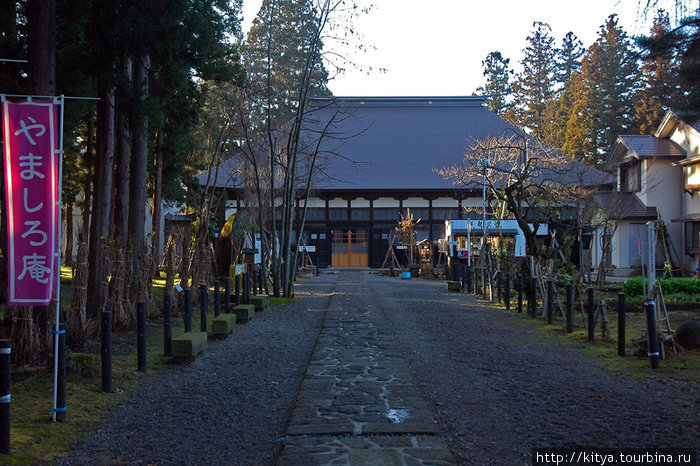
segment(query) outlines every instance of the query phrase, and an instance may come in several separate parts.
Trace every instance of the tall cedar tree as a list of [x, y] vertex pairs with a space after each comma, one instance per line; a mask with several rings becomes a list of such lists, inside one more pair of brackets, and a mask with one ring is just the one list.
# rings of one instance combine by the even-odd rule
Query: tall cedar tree
[[[641, 79], [643, 87], [638, 93], [635, 103], [635, 117], [638, 121], [639, 129], [642, 134], [652, 134], [658, 125], [666, 110], [672, 107], [677, 107], [681, 101], [681, 94], [679, 74], [680, 64], [677, 55], [648, 54], [644, 59], [641, 65]], [[668, 14], [663, 10], [658, 10], [648, 40], [653, 41], [661, 40], [669, 33], [670, 23]]]
[[[678, 106], [682, 109], [693, 112], [700, 112], [700, 11], [697, 6], [697, 0], [675, 0], [675, 26], [661, 36], [640, 38], [638, 42], [646, 51], [653, 55], [663, 55], [669, 58], [676, 56], [680, 57], [679, 75], [681, 79], [681, 84], [685, 90], [684, 99]], [[660, 1], [656, 0], [646, 0], [641, 12], [642, 16], [655, 9]]]
[[556, 50], [556, 81], [560, 86], [560, 91], [569, 80], [574, 72], [579, 70], [581, 66], [581, 60], [584, 53], [583, 44], [573, 32], [569, 31], [562, 40], [562, 44], [560, 48]]
[[581, 58], [584, 53], [582, 43], [573, 32], [568, 32], [562, 40], [561, 47], [556, 50], [556, 80], [555, 97], [546, 103], [544, 126], [542, 137], [545, 142], [556, 149], [561, 150], [565, 137], [566, 127], [573, 101], [571, 89], [572, 77], [581, 68]]
[[[273, 108], [269, 123], [272, 128], [278, 128], [292, 117], [294, 110], [299, 104], [299, 95], [303, 69], [307, 66], [307, 61], [313, 64], [313, 70], [311, 76], [309, 94], [313, 96], [329, 96], [330, 92], [327, 87], [328, 75], [321, 56], [322, 48], [313, 43], [317, 27], [316, 20], [317, 12], [311, 0], [263, 0], [259, 13], [254, 20], [243, 48], [243, 57], [248, 76], [251, 95], [258, 94], [259, 108]], [[260, 115], [262, 120], [267, 120], [267, 115]]]
[[[200, 107], [200, 87], [209, 79], [241, 79], [236, 46], [229, 40], [238, 33], [240, 1], [216, 0], [147, 0], [137, 3], [126, 3], [113, 0], [95, 0], [90, 43], [98, 63], [100, 96], [109, 96], [110, 105], [98, 111], [98, 150], [92, 213], [94, 226], [91, 231], [88, 294], [88, 310], [94, 314], [100, 308], [101, 252], [102, 241], [112, 230], [111, 219], [113, 163], [104, 161], [113, 160], [116, 146], [130, 150], [128, 177], [128, 201], [121, 200], [122, 218], [129, 218], [128, 238], [138, 250], [144, 239], [147, 178], [148, 167], [152, 165], [150, 144], [162, 122], [167, 130], [162, 146], [172, 158], [184, 158], [190, 144], [182, 144], [183, 136], [192, 134], [196, 118], [190, 115]], [[119, 108], [128, 118], [129, 132], [119, 131], [120, 143], [115, 144], [114, 98], [116, 85], [124, 89], [124, 97]], [[182, 169], [186, 163], [175, 161], [167, 163], [162, 163], [166, 179], [181, 179], [183, 174], [172, 169]], [[131, 59], [135, 76], [130, 80], [125, 65]], [[133, 276], [138, 277], [140, 264], [136, 262]], [[178, 142], [169, 141], [169, 134]]]
[[513, 76], [513, 72], [510, 68], [510, 59], [503, 57], [500, 51], [491, 51], [482, 62], [483, 75], [486, 79], [485, 85], [477, 89], [477, 94], [490, 96], [486, 101], [486, 106], [492, 111], [506, 120], [513, 120], [513, 105], [511, 96], [512, 88], [511, 80]]
[[617, 15], [611, 15], [600, 28], [597, 40], [587, 51], [583, 59], [580, 73], [575, 73], [572, 79], [572, 90], [573, 104], [570, 117], [567, 123], [566, 134], [563, 148], [565, 153], [592, 166], [600, 168], [605, 160], [605, 155], [618, 135], [632, 129], [632, 115], [637, 87], [638, 74], [636, 58], [632, 44], [626, 33], [618, 25]]
[[544, 117], [546, 104], [552, 97], [554, 89], [553, 83], [556, 71], [554, 39], [551, 35], [551, 28], [548, 24], [534, 21], [532, 33], [526, 39], [528, 44], [524, 51], [524, 57], [521, 63], [523, 70], [518, 76], [514, 85], [515, 97], [518, 107], [516, 112], [519, 126], [526, 128], [535, 137], [541, 137], [544, 127]]

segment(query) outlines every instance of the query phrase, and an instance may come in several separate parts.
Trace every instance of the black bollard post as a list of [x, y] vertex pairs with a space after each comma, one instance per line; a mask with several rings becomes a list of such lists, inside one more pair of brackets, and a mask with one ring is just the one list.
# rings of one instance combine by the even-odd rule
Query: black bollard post
[[10, 455], [10, 435], [11, 381], [11, 340], [4, 339], [0, 341], [0, 454]]
[[504, 296], [505, 300], [505, 304], [506, 310], [510, 310], [511, 288], [511, 276], [510, 272], [507, 272], [506, 275], [505, 286], [504, 288], [505, 292]]
[[184, 291], [185, 295], [185, 307], [183, 316], [184, 322], [185, 332], [192, 332], [192, 292], [189, 288]]
[[566, 287], [566, 333], [572, 333], [573, 331], [573, 284], [567, 284]]
[[56, 398], [55, 421], [62, 422], [66, 422], [66, 342], [65, 344], [66, 334], [64, 323], [59, 323], [59, 328], [57, 336], [58, 340], [58, 358], [57, 385]]
[[536, 319], [537, 315], [537, 286], [536, 281], [535, 279], [531, 279], [531, 283], [532, 303], [529, 303], [531, 311], [531, 317]]
[[250, 292], [250, 278], [249, 273], [245, 272], [242, 276], [242, 283], [243, 281], [242, 290], [243, 296], [242, 303], [245, 305], [249, 304]]
[[655, 304], [654, 300], [646, 300], [644, 304], [646, 314], [648, 347], [648, 354], [650, 358], [651, 369], [658, 369], [660, 361], [658, 338], [656, 324], [656, 319]]
[[522, 315], [523, 307], [523, 292], [522, 281], [522, 277], [518, 279], [517, 286], [517, 312]]
[[214, 316], [217, 317], [220, 315], [220, 297], [219, 282], [217, 279], [214, 283]]
[[587, 289], [588, 301], [588, 342], [594, 342], [595, 322], [595, 317], [594, 288], [591, 287]]
[[548, 324], [553, 324], [554, 304], [554, 285], [553, 280], [547, 280], [547, 320]]
[[136, 304], [137, 308], [137, 348], [138, 370], [140, 372], [146, 372], [146, 358], [147, 354], [146, 343], [146, 309], [145, 302], [139, 302]]
[[618, 295], [618, 356], [626, 356], [625, 346], [626, 334], [625, 335], [626, 317], [626, 297], [625, 293], [621, 292]]
[[224, 283], [225, 293], [224, 308], [224, 312], [228, 314], [230, 311], [231, 289], [231, 284], [230, 277], [226, 277]]
[[205, 284], [201, 284], [200, 287], [200, 332], [207, 332], [207, 321], [208, 299], [208, 288]]
[[164, 326], [164, 356], [172, 356], [172, 296], [166, 293], [163, 297], [163, 304]]
[[241, 288], [242, 276], [241, 274], [237, 274], [234, 278], [235, 284], [235, 304], [238, 305], [242, 304], [241, 293]]
[[108, 311], [103, 311], [101, 314], [101, 365], [102, 387], [102, 391], [106, 393], [113, 393], [112, 382], [112, 314]]
[[503, 300], [503, 293], [501, 277], [502, 273], [499, 269], [496, 273], [496, 283], [498, 298], [498, 303], [501, 303]]

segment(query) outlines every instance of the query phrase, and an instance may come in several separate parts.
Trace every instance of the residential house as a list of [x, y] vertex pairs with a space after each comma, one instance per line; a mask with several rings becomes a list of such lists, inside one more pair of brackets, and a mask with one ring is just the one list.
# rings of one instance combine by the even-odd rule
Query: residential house
[[[698, 259], [698, 236], [700, 232], [700, 201], [696, 193], [700, 186], [700, 137], [698, 120], [689, 123], [673, 111], [669, 111], [653, 135], [623, 135], [618, 137], [604, 168], [616, 174], [616, 191], [596, 194], [599, 206], [609, 219], [616, 224], [614, 231], [599, 229], [596, 234], [591, 263], [596, 267], [603, 259], [603, 264], [613, 268], [609, 273], [622, 276], [640, 274], [642, 265], [646, 266], [647, 232], [646, 222], [662, 220], [664, 227], [657, 230], [656, 268], [670, 264], [686, 273], [690, 273]], [[612, 234], [611, 247], [604, 258], [603, 248], [606, 234]]]

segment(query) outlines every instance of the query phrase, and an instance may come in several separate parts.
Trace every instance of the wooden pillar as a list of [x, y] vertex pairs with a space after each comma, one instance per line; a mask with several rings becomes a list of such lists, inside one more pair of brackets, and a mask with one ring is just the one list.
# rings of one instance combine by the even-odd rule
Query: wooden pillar
[[429, 203], [428, 210], [428, 215], [429, 235], [429, 239], [431, 242], [434, 241], [433, 234], [433, 201], [432, 199], [428, 199]]

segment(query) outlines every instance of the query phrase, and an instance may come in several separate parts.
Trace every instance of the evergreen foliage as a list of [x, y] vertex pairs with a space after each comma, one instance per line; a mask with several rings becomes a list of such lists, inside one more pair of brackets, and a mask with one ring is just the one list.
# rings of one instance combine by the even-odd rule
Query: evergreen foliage
[[599, 31], [598, 38], [588, 50], [582, 61], [581, 72], [573, 75], [573, 102], [563, 147], [566, 154], [600, 169], [605, 162], [606, 154], [612, 146], [617, 136], [633, 129], [633, 116], [635, 97], [638, 86], [638, 71], [636, 57], [631, 40], [618, 24], [617, 15], [611, 15]]
[[[652, 31], [651, 36], [639, 38], [638, 42], [651, 58], [664, 57], [672, 61], [675, 59], [679, 60], [678, 72], [684, 92], [682, 98], [675, 106], [680, 109], [692, 112], [700, 112], [700, 10], [697, 5], [697, 0], [675, 0], [675, 25], [662, 31], [658, 29]], [[643, 16], [657, 8], [658, 0], [646, 0], [642, 13]]]
[[490, 96], [485, 102], [487, 107], [496, 114], [507, 120], [513, 119], [513, 108], [512, 99], [510, 95], [512, 91], [512, 85], [511, 80], [513, 76], [513, 72], [510, 68], [510, 59], [503, 57], [500, 51], [491, 51], [482, 62], [483, 75], [486, 79], [485, 85], [477, 89], [477, 93], [481, 95]]
[[[638, 93], [635, 100], [635, 117], [639, 124], [639, 129], [642, 134], [652, 134], [669, 108], [681, 102], [682, 94], [680, 86], [679, 57], [674, 54], [650, 54], [645, 55], [641, 65], [641, 74], [642, 88]], [[653, 41], [661, 40], [670, 31], [670, 22], [668, 14], [663, 10], [659, 10], [652, 26], [648, 40]]]
[[518, 76], [513, 87], [516, 104], [516, 118], [520, 126], [526, 128], [534, 137], [541, 137], [544, 129], [545, 104], [552, 98], [554, 91], [554, 79], [557, 73], [555, 58], [556, 52], [554, 45], [554, 39], [551, 35], [551, 28], [548, 24], [540, 22], [534, 22], [532, 31], [526, 40], [528, 45], [524, 50], [524, 57], [521, 63], [523, 70]]
[[271, 126], [277, 128], [292, 117], [301, 100], [299, 93], [306, 76], [303, 70], [310, 69], [308, 93], [313, 96], [328, 96], [330, 92], [327, 87], [328, 73], [323, 63], [322, 54], [323, 43], [318, 35], [318, 11], [311, 0], [264, 0], [249, 32], [243, 48], [244, 63], [248, 74], [248, 84], [249, 94], [257, 101], [258, 113], [271, 109]]
[[556, 50], [556, 81], [560, 86], [564, 86], [570, 79], [575, 71], [580, 70], [582, 57], [584, 53], [583, 44], [574, 33], [569, 31], [562, 40], [562, 44], [560, 48]]

